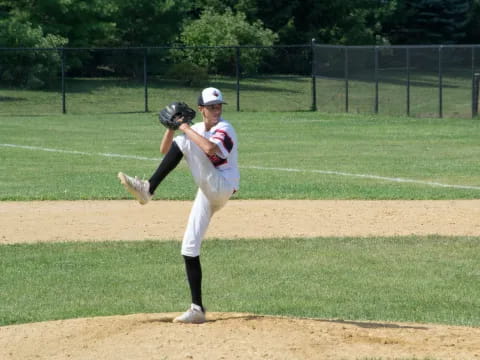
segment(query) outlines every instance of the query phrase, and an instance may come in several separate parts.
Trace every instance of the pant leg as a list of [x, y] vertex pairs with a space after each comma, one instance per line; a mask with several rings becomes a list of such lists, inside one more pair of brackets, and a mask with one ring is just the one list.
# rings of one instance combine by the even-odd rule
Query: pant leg
[[200, 188], [198, 190], [193, 205], [191, 209], [186, 230], [185, 231], [182, 243], [182, 248], [181, 253], [183, 256], [196, 257], [200, 255], [201, 244], [213, 214], [213, 209], [211, 203]]
[[176, 143], [184, 155], [195, 182], [199, 187], [189, 217], [187, 226], [182, 243], [182, 255], [186, 256], [195, 257], [200, 255], [201, 243], [209, 225], [213, 214], [224, 206], [233, 193], [234, 188], [221, 174], [213, 165], [210, 160], [201, 149], [184, 135], [180, 135], [175, 138]]

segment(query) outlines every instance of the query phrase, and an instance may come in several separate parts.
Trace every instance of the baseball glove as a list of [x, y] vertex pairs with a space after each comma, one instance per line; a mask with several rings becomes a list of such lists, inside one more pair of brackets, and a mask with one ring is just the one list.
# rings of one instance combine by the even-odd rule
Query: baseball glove
[[192, 109], [184, 102], [173, 102], [160, 111], [159, 116], [159, 120], [161, 124], [170, 129], [177, 130], [182, 123], [187, 123], [192, 124], [192, 121], [196, 115], [196, 112]]

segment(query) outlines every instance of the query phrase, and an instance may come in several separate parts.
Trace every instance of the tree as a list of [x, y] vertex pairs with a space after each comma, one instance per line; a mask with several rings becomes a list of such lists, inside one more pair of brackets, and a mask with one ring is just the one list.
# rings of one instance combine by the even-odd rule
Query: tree
[[0, 79], [3, 83], [30, 88], [41, 88], [51, 85], [56, 81], [60, 68], [61, 59], [59, 52], [52, 50], [40, 50], [45, 48], [55, 48], [63, 46], [67, 43], [67, 39], [55, 35], [49, 34], [45, 35], [40, 27], [37, 27], [27, 22], [22, 22], [14, 18], [0, 19], [0, 47], [15, 48], [19, 47], [38, 48], [39, 50], [28, 50], [8, 51], [2, 52], [2, 60], [0, 63]]
[[[309, 41], [307, 37], [297, 33], [295, 22], [295, 12], [303, 3], [299, 0], [239, 0], [235, 7], [237, 10], [246, 14], [249, 21], [261, 20], [264, 24], [265, 27], [278, 34], [280, 43], [285, 44], [293, 44], [304, 43]], [[298, 37], [292, 37], [295, 33]], [[302, 38], [302, 40], [297, 40], [298, 38]]]
[[195, 0], [194, 12], [197, 16], [204, 10], [208, 8], [215, 9], [216, 12], [221, 13], [225, 12], [229, 8], [245, 14], [248, 22], [254, 22], [260, 19], [264, 25], [264, 27], [278, 33], [282, 32], [283, 28], [293, 21], [294, 11], [302, 5], [302, 1], [298, 0]]
[[[326, 0], [322, 1], [310, 0], [237, 0], [232, 6], [235, 10], [245, 13], [248, 21], [261, 20], [265, 27], [271, 30], [279, 35], [279, 43], [286, 44], [308, 44], [312, 38], [316, 38], [318, 42], [336, 44], [376, 44], [384, 41], [381, 36], [383, 19], [395, 8], [396, 0]], [[210, 4], [219, 3], [219, 0], [197, 0], [195, 4]], [[231, 0], [226, 0], [222, 2], [231, 3]]]
[[182, 24], [182, 19], [187, 18], [192, 6], [188, 0], [46, 0], [0, 0], [0, 16], [5, 12], [21, 21], [29, 22], [35, 26], [40, 26], [44, 33], [58, 35], [68, 39], [70, 47], [101, 47], [122, 46], [167, 45], [176, 37]]
[[469, 14], [469, 17], [466, 29], [467, 34], [465, 38], [465, 43], [475, 44], [479, 42], [480, 36], [480, 0], [472, 0], [471, 10]]
[[99, 46], [107, 46], [115, 42], [115, 22], [111, 19], [117, 8], [114, 0], [18, 0], [14, 1], [3, 0], [3, 3], [10, 7], [9, 15], [21, 22], [28, 22], [37, 27], [41, 27], [43, 33], [55, 35], [68, 39], [70, 47]]
[[469, 14], [472, 8], [470, 0], [398, 0], [398, 6], [395, 12], [392, 14], [391, 21], [386, 21], [386, 31], [393, 43], [400, 44], [453, 44], [463, 42], [467, 35], [466, 30], [470, 18]]
[[182, 19], [187, 19], [192, 6], [189, 0], [178, 0], [174, 1], [168, 0], [117, 0], [118, 11], [115, 17], [118, 39], [121, 46], [139, 46], [146, 45], [150, 46], [167, 45], [171, 44], [177, 36], [183, 23]]

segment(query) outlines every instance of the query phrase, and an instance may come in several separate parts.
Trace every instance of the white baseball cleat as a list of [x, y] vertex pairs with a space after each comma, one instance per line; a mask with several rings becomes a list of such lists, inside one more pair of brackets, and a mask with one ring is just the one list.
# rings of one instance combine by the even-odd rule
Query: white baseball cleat
[[201, 307], [195, 304], [191, 304], [191, 307], [186, 312], [179, 316], [174, 319], [173, 322], [177, 323], [196, 324], [200, 324], [205, 322], [206, 320], [205, 314], [202, 310]]
[[146, 180], [141, 180], [136, 177], [134, 178], [127, 175], [119, 171], [118, 176], [121, 183], [126, 189], [128, 191], [139, 201], [139, 203], [143, 205], [149, 202], [153, 195], [149, 193], [150, 183]]

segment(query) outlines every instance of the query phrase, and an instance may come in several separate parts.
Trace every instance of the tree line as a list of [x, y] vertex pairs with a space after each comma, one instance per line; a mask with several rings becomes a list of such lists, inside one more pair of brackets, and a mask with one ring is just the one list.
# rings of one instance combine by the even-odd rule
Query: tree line
[[157, 46], [178, 44], [191, 45], [211, 45], [212, 38], [219, 45], [306, 44], [314, 37], [318, 43], [351, 45], [394, 44], [455, 44], [476, 43], [480, 35], [480, 0], [0, 0], [0, 47], [35, 46], [43, 45], [77, 47], [106, 47]]
[[[209, 73], [230, 73], [240, 60], [242, 71], [250, 72], [261, 71], [282, 72], [281, 67], [291, 69], [300, 64], [297, 60], [269, 61], [267, 57], [276, 58], [268, 48], [273, 45], [294, 45], [307, 44], [314, 38], [318, 44], [359, 45], [450, 44], [475, 44], [480, 38], [480, 0], [0, 0], [0, 48], [80, 48], [174, 46], [163, 58], [164, 63], [173, 64], [168, 70], [171, 77], [191, 75], [181, 81], [190, 82], [207, 77]], [[25, 52], [21, 53], [2, 53], [0, 64], [0, 79], [2, 83], [31, 88], [45, 87], [56, 78], [61, 60], [58, 52]], [[86, 76], [89, 69], [107, 68], [117, 75], [136, 75], [141, 65], [128, 63], [121, 66], [112, 61], [112, 57], [92, 56], [80, 53], [69, 58], [67, 73]], [[242, 50], [239, 60], [233, 52], [227, 53], [211, 48], [196, 51], [192, 46], [237, 46], [256, 45], [264, 48]]]

